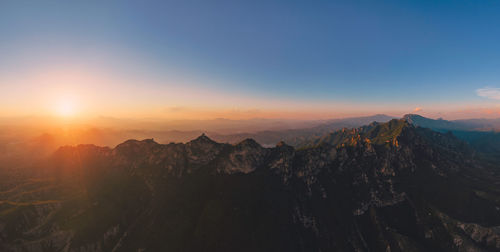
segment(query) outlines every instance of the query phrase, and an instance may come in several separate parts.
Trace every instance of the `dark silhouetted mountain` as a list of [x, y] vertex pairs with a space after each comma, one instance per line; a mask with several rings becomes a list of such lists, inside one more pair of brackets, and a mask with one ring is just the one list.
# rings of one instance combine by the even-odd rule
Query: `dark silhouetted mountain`
[[404, 118], [383, 123], [373, 123], [360, 128], [335, 132], [315, 141], [309, 146], [298, 149], [280, 141], [275, 147], [265, 148], [250, 138], [235, 145], [218, 143], [203, 135], [185, 144], [159, 144], [152, 140], [129, 140], [112, 149], [88, 145], [60, 148], [47, 163], [36, 168], [44, 171], [46, 176], [22, 180], [2, 187], [0, 194], [0, 251], [496, 251], [500, 250], [500, 185], [499, 167], [485, 166], [477, 159], [471, 146], [453, 135], [415, 126]]

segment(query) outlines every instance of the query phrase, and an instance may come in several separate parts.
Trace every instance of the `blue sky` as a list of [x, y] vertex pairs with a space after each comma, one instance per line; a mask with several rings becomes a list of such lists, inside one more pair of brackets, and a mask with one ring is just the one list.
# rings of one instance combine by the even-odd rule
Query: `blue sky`
[[[399, 106], [407, 110], [418, 106], [434, 114], [451, 111], [446, 105], [458, 105], [457, 110], [472, 109], [498, 109], [500, 78], [500, 1], [177, 1], [53, 1], [1, 1], [0, 6], [0, 72], [5, 77], [2, 84], [6, 90], [15, 93], [11, 80], [17, 76], [25, 77], [37, 69], [68, 67], [72, 69], [81, 67], [136, 81], [128, 84], [167, 93], [170, 86], [179, 92], [191, 92], [222, 93], [226, 96], [243, 97], [247, 100], [241, 104], [235, 99], [218, 105], [246, 109], [260, 108], [260, 100], [283, 100], [280, 106], [312, 104], [322, 105], [351, 104], [359, 105], [358, 111], [381, 112], [386, 107]], [[161, 95], [150, 95], [146, 92], [141, 100], [148, 100], [148, 106], [165, 107], [183, 107], [196, 106], [185, 99], [163, 104]], [[37, 85], [36, 80], [27, 81], [15, 85], [25, 85], [25, 92]], [[134, 96], [136, 89], [132, 89], [126, 97]], [[173, 85], [184, 86], [183, 91]], [[112, 88], [121, 88], [119, 83]]]

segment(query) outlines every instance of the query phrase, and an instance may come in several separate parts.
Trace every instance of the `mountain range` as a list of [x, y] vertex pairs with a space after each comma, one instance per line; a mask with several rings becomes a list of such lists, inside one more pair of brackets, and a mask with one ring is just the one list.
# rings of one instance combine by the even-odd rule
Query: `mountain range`
[[[41, 123], [38, 118], [25, 118], [17, 121], [13, 119], [9, 120], [0, 119], [0, 170], [4, 167], [23, 167], [35, 163], [51, 154], [61, 146], [69, 145], [88, 144], [113, 147], [129, 139], [135, 139], [154, 138], [158, 143], [187, 142], [204, 133], [215, 141], [234, 144], [249, 138], [254, 139], [262, 145], [268, 147], [274, 146], [278, 142], [282, 140], [293, 145], [345, 127], [358, 127], [374, 121], [385, 122], [394, 118], [384, 115], [375, 115], [371, 116], [312, 121], [272, 120], [261, 119], [247, 120], [230, 120], [224, 119], [192, 121], [147, 122], [113, 119], [115, 118], [101, 118], [94, 124], [89, 125], [83, 124], [69, 124], [53, 125]], [[128, 125], [124, 129], [121, 125]]]
[[500, 176], [499, 153], [481, 145], [482, 134], [496, 134], [463, 127], [459, 122], [427, 119], [414, 114], [385, 122], [370, 122], [333, 131], [315, 128], [316, 134], [301, 138], [295, 142], [280, 141], [272, 147], [264, 147], [254, 139], [246, 139], [234, 144], [216, 142], [204, 134], [186, 143], [159, 144], [152, 139], [125, 141], [114, 148], [85, 145], [61, 147], [45, 161], [37, 163], [27, 171], [6, 172], [0, 179], [0, 251], [496, 251], [500, 250]]

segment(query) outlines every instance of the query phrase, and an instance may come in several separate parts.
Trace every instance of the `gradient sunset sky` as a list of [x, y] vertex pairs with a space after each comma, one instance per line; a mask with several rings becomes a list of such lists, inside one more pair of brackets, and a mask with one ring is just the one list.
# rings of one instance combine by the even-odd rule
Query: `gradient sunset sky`
[[151, 117], [171, 119], [206, 119], [220, 117], [239, 119], [259, 117], [275, 118], [321, 119], [382, 113], [398, 116], [413, 112], [432, 117], [443, 117], [449, 119], [479, 117], [500, 118], [500, 1], [192, 1], [2, 1], [0, 5], [0, 116], [53, 115], [64, 113], [66, 109], [79, 116]]

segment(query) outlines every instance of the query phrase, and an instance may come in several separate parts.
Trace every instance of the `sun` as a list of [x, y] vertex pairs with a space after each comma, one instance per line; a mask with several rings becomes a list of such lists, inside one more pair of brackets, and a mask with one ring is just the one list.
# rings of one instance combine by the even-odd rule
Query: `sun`
[[62, 117], [71, 117], [75, 115], [76, 113], [76, 106], [75, 102], [70, 99], [61, 99], [57, 104], [55, 110], [56, 108], [56, 114]]

